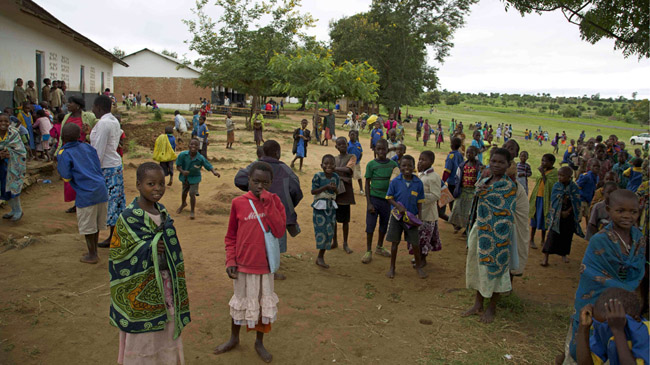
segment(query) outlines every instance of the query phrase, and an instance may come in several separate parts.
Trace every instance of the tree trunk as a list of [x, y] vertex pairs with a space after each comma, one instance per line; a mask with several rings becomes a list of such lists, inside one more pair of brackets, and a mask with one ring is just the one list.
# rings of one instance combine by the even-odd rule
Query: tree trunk
[[315, 103], [314, 114], [312, 118], [312, 126], [314, 133], [316, 133], [317, 127], [317, 121], [319, 117], [319, 111], [318, 113], [319, 105], [317, 100]]
[[246, 119], [245, 125], [247, 130], [252, 130], [252, 124], [253, 120], [252, 119], [254, 116], [256, 111], [259, 110], [259, 96], [254, 94], [253, 97], [253, 101], [252, 99], [251, 106], [250, 117]]

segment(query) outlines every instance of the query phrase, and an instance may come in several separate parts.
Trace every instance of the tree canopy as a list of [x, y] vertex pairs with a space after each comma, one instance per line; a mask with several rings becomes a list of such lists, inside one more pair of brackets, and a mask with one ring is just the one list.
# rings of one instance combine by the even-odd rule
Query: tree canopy
[[340, 19], [330, 24], [330, 34], [335, 62], [340, 63], [346, 60], [356, 62], [367, 62], [377, 70], [380, 78], [379, 101], [390, 110], [416, 101], [424, 88], [435, 88], [438, 82], [435, 68], [428, 65], [427, 61], [429, 48], [437, 61], [442, 62], [453, 46], [452, 39], [453, 32], [464, 24], [463, 17], [469, 13], [469, 7], [478, 0], [374, 0], [369, 11]]
[[614, 39], [614, 49], [621, 50], [625, 58], [635, 54], [639, 59], [650, 57], [650, 14], [648, 6], [648, 0], [504, 0], [507, 11], [511, 5], [523, 15], [533, 13], [540, 14], [544, 12], [561, 11], [564, 15], [568, 22], [579, 26], [581, 38], [586, 41], [593, 44], [604, 38]]
[[374, 101], [377, 97], [379, 75], [367, 62], [357, 64], [346, 61], [339, 65], [335, 64], [332, 54], [327, 51], [324, 56], [319, 52], [310, 51], [305, 49], [300, 49], [294, 54], [289, 55], [283, 54], [277, 54], [270, 60], [269, 67], [274, 80], [273, 89], [276, 92], [289, 94], [316, 102], [314, 116], [318, 115], [318, 101], [332, 100], [343, 95], [355, 100]]
[[[200, 86], [211, 87], [222, 85], [253, 96], [253, 108], [257, 108], [260, 96], [270, 94], [272, 81], [268, 73], [268, 64], [273, 55], [284, 53], [296, 44], [304, 28], [311, 26], [314, 21], [311, 15], [298, 13], [299, 0], [286, 1], [274, 0], [216, 0], [215, 5], [223, 10], [223, 14], [216, 22], [206, 14], [205, 9], [209, 0], [198, 0], [193, 11], [196, 19], [184, 20], [194, 38], [188, 41], [190, 50], [196, 51], [200, 56], [194, 64], [202, 70], [197, 82]], [[258, 25], [265, 16], [269, 18], [264, 26]]]

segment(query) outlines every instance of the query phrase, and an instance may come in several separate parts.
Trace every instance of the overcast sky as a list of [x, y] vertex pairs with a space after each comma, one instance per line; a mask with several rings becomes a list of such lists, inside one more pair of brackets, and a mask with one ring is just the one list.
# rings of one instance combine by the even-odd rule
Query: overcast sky
[[[604, 97], [624, 95], [628, 99], [635, 90], [644, 98], [650, 97], [650, 64], [648, 60], [638, 61], [636, 57], [624, 58], [619, 51], [613, 51], [613, 41], [606, 40], [593, 45], [581, 40], [577, 26], [569, 24], [560, 13], [521, 16], [515, 11], [505, 12], [503, 4], [500, 0], [481, 0], [479, 4], [474, 5], [464, 27], [456, 33], [451, 54], [439, 68], [440, 88], [466, 92], [550, 93], [554, 95], [591, 95], [599, 92]], [[194, 59], [184, 41], [190, 38], [189, 32], [181, 20], [192, 18], [193, 0], [151, 0], [146, 2], [131, 0], [114, 0], [110, 3], [97, 0], [35, 0], [39, 5], [77, 31], [109, 50], [116, 46], [122, 49], [128, 54], [146, 47], [158, 51], [166, 49]], [[328, 41], [328, 25], [331, 20], [368, 10], [371, 0], [303, 0], [303, 9], [318, 19], [317, 26], [307, 31], [323, 41]], [[215, 7], [208, 12], [216, 19], [219, 13]]]

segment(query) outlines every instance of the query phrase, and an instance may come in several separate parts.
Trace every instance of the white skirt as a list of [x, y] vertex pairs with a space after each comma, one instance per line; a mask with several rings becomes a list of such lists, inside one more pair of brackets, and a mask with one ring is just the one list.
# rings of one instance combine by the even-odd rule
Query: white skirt
[[277, 304], [279, 300], [274, 290], [274, 274], [250, 274], [238, 272], [238, 278], [233, 280], [234, 294], [229, 303], [231, 316], [237, 325], [247, 325], [248, 328], [253, 329], [260, 320], [265, 324], [273, 323], [276, 319], [277, 315]]

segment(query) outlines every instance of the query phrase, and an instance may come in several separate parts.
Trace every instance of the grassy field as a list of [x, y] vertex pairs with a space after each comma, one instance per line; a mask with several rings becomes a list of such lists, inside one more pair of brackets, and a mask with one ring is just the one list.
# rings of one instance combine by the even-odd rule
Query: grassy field
[[[488, 123], [496, 129], [496, 125], [500, 123], [513, 124], [513, 137], [520, 145], [521, 150], [529, 152], [530, 158], [528, 162], [536, 175], [536, 169], [540, 164], [542, 155], [553, 152], [553, 148], [549, 142], [545, 142], [540, 147], [536, 141], [525, 141], [524, 132], [527, 128], [536, 131], [540, 125], [544, 131], [548, 131], [550, 139], [557, 133], [567, 132], [568, 139], [577, 139], [583, 129], [589, 138], [601, 135], [606, 139], [609, 135], [614, 134], [627, 144], [628, 151], [632, 152], [633, 148], [629, 143], [630, 137], [649, 130], [637, 124], [631, 124], [602, 117], [591, 116], [576, 118], [565, 118], [557, 114], [541, 113], [532, 109], [520, 110], [523, 108], [469, 104], [462, 103], [454, 106], [444, 105], [437, 105], [431, 114], [429, 106], [403, 106], [402, 111], [403, 118], [407, 113], [412, 115], [416, 118], [421, 116], [429, 120], [430, 124], [435, 124], [440, 118], [444, 131], [445, 141], [440, 150], [449, 151], [448, 129], [451, 118], [462, 122], [466, 127], [479, 121]], [[428, 149], [436, 151], [435, 144], [431, 141], [425, 149], [421, 141], [415, 142], [415, 123], [405, 124], [407, 132], [405, 143], [409, 149], [407, 153], [418, 155], [412, 150], [421, 151]], [[566, 146], [560, 146], [556, 167], [563, 156]], [[284, 107], [290, 110], [295, 110], [299, 104], [289, 104]], [[337, 114], [337, 124], [341, 124], [346, 116]], [[466, 144], [470, 143], [471, 137], [466, 128]], [[386, 116], [386, 110], [382, 108], [381, 113]]]

